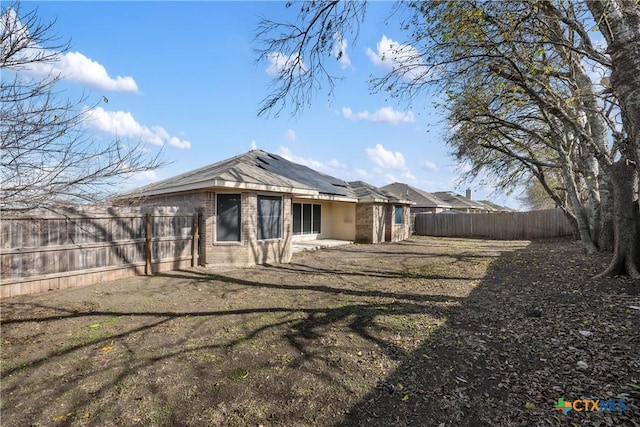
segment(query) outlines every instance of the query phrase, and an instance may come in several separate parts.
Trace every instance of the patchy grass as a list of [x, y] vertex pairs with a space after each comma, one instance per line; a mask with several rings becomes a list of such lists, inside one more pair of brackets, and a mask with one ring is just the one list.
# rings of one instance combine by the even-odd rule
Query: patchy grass
[[[639, 357], [639, 283], [623, 279], [589, 279], [606, 264], [606, 256], [586, 257], [577, 243], [568, 241], [510, 242], [415, 237], [403, 243], [375, 245], [354, 245], [294, 255], [293, 263], [214, 273], [203, 269], [174, 272], [152, 277], [141, 277], [80, 288], [1, 300], [2, 349], [0, 363], [3, 425], [198, 426], [330, 426], [415, 426], [638, 425]], [[625, 412], [571, 412], [565, 416], [553, 408], [557, 401], [594, 398], [626, 400]]]

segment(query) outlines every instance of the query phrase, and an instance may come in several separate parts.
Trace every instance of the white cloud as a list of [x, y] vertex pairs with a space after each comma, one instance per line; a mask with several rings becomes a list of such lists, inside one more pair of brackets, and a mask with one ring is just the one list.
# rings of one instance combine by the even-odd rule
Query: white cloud
[[322, 162], [312, 158], [304, 157], [293, 154], [288, 147], [280, 146], [276, 151], [277, 154], [290, 161], [307, 166], [317, 171], [331, 175], [347, 181], [362, 180], [374, 185], [384, 185], [390, 182], [407, 181], [415, 182], [416, 178], [408, 169], [404, 163], [404, 159], [401, 153], [395, 153], [385, 150], [383, 146], [379, 144], [373, 148], [367, 149], [369, 156], [377, 165], [368, 169], [350, 167], [334, 158], [326, 162]]
[[356, 176], [362, 180], [366, 180], [372, 178], [373, 176], [370, 172], [364, 169], [361, 169], [359, 168], [354, 170]]
[[147, 171], [142, 171], [136, 172], [131, 175], [131, 179], [138, 181], [153, 182], [158, 180], [159, 178], [154, 170], [151, 170]]
[[121, 76], [111, 77], [104, 66], [79, 52], [69, 52], [63, 53], [45, 49], [33, 42], [28, 34], [28, 28], [20, 22], [18, 17], [12, 9], [8, 9], [0, 24], [3, 31], [7, 25], [10, 33], [15, 34], [16, 39], [31, 40], [30, 45], [23, 47], [19, 54], [24, 61], [33, 60], [43, 56], [56, 59], [52, 61], [40, 61], [36, 60], [23, 69], [27, 72], [36, 75], [59, 75], [63, 78], [83, 84], [93, 88], [110, 91], [133, 92], [138, 92], [138, 88], [134, 79], [129, 76]]
[[337, 32], [333, 35], [334, 43], [332, 50], [332, 54], [338, 61], [342, 69], [352, 68], [352, 64], [349, 57], [347, 53], [347, 49], [348, 43], [346, 39], [343, 39], [341, 35]]
[[396, 111], [390, 107], [382, 107], [374, 113], [370, 113], [366, 110], [358, 113], [353, 113], [350, 107], [342, 107], [342, 116], [350, 120], [364, 120], [372, 122], [384, 122], [393, 124], [406, 123], [411, 123], [415, 121], [415, 117], [412, 111], [402, 112], [404, 111]]
[[289, 142], [294, 143], [296, 142], [297, 136], [295, 131], [291, 129], [288, 129], [285, 133], [285, 140], [286, 138]]
[[258, 148], [257, 145], [256, 140], [254, 139], [252, 139], [250, 143], [250, 149], [252, 150], [256, 150]]
[[67, 52], [67, 53], [59, 55], [58, 60], [50, 63], [33, 63], [27, 71], [37, 75], [59, 75], [63, 78], [97, 89], [109, 91], [122, 92], [138, 92], [138, 88], [134, 79], [129, 76], [124, 77], [118, 76], [114, 78], [109, 75], [105, 67], [101, 64], [93, 60], [78, 52]]
[[423, 160], [419, 162], [419, 164], [421, 168], [433, 171], [437, 171], [439, 170], [438, 166], [434, 163], [430, 161], [424, 160]]
[[104, 66], [78, 52], [69, 52], [61, 57], [60, 61], [53, 64], [53, 68], [54, 72], [58, 72], [64, 77], [97, 89], [112, 91], [129, 92], [138, 92], [138, 88], [134, 79], [129, 76], [117, 76], [114, 78], [110, 77]]
[[336, 169], [346, 169], [348, 168], [346, 164], [344, 163], [339, 162], [337, 159], [332, 159], [326, 164], [329, 166]]
[[397, 71], [409, 80], [415, 80], [424, 78], [428, 70], [423, 62], [417, 49], [413, 46], [399, 43], [392, 40], [383, 35], [381, 39], [376, 45], [377, 51], [374, 52], [371, 48], [367, 48], [366, 53], [373, 64], [388, 72], [393, 72]]
[[147, 127], [137, 122], [131, 113], [123, 111], [105, 111], [102, 107], [97, 107], [91, 110], [86, 110], [87, 118], [86, 124], [89, 126], [104, 132], [122, 137], [138, 139], [143, 142], [159, 146], [167, 144], [180, 149], [188, 149], [192, 146], [189, 142], [170, 135], [162, 126], [157, 126]]
[[407, 170], [404, 157], [401, 152], [394, 152], [387, 150], [380, 144], [376, 144], [374, 148], [366, 148], [365, 150], [369, 158], [377, 165], [383, 168], [386, 168], [402, 170]]
[[266, 69], [267, 74], [272, 77], [280, 77], [283, 73], [287, 73], [293, 69], [297, 73], [301, 74], [306, 72], [306, 66], [299, 55], [294, 55], [288, 56], [279, 52], [269, 53], [268, 58], [269, 65]]
[[384, 181], [387, 182], [398, 182], [401, 180], [399, 180], [394, 176], [396, 175], [388, 174], [384, 174]]
[[402, 175], [403, 178], [410, 181], [416, 181], [416, 177], [408, 170], [406, 170]]

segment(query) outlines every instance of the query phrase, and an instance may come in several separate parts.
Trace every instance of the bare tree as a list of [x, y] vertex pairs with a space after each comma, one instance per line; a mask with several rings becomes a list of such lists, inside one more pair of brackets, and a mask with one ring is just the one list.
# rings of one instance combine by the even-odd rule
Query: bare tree
[[[328, 94], [332, 94], [335, 80], [339, 78], [331, 73], [325, 65], [325, 58], [332, 57], [339, 61], [344, 55], [341, 45], [342, 38], [348, 33], [357, 37], [359, 23], [365, 18], [366, 2], [360, 1], [343, 1], [334, 0], [319, 2], [297, 2], [295, 6], [300, 7], [297, 23], [281, 23], [264, 18], [259, 24], [256, 39], [260, 44], [258, 62], [270, 60], [274, 66], [273, 92], [264, 99], [257, 115], [272, 113], [278, 115], [287, 104], [293, 104], [293, 112], [301, 110], [308, 106], [324, 84], [328, 85]], [[287, 1], [286, 8], [293, 7], [294, 3]]]
[[[130, 145], [118, 139], [105, 142], [95, 139], [82, 127], [91, 109], [82, 105], [87, 101], [86, 95], [75, 101], [68, 100], [58, 86], [63, 76], [56, 74], [43, 75], [34, 71], [58, 60], [69, 47], [69, 43], [61, 41], [53, 31], [54, 23], [42, 24], [35, 9], [23, 13], [18, 2], [2, 8], [0, 19], [0, 68], [2, 75], [0, 82], [0, 175], [2, 183], [0, 194], [0, 209], [4, 211], [24, 211], [36, 208], [52, 208], [64, 205], [104, 201], [121, 179], [134, 173], [156, 169], [160, 166], [159, 154], [149, 155], [137, 144]], [[109, 102], [104, 96], [102, 102]]]

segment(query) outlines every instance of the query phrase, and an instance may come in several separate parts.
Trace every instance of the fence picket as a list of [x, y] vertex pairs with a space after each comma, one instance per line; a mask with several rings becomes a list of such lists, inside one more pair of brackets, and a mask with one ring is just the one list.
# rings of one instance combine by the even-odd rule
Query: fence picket
[[[165, 270], [190, 266], [194, 257], [197, 263], [197, 242], [191, 242], [197, 235], [196, 210], [190, 208], [159, 207], [153, 208], [109, 208], [105, 210], [70, 211], [56, 215], [49, 212], [31, 213], [27, 216], [3, 216], [0, 226], [0, 296], [4, 297], [56, 288], [60, 289], [96, 283], [116, 278]], [[154, 224], [147, 240], [145, 214], [151, 209], [149, 224]], [[146, 255], [148, 249], [153, 250], [150, 257]]]

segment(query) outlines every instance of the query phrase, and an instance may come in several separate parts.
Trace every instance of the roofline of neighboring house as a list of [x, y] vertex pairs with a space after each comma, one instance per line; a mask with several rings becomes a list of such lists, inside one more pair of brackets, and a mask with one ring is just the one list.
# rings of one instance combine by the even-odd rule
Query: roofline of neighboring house
[[434, 192], [434, 195], [439, 198], [441, 198], [437, 193], [443, 194], [447, 194], [450, 200], [455, 200], [456, 203], [451, 203], [453, 209], [464, 209], [487, 210], [488, 207], [481, 204], [472, 199], [469, 199], [465, 196], [463, 196], [452, 191], [441, 191], [437, 192]]
[[[427, 202], [423, 202], [409, 201], [412, 208], [444, 208], [442, 209], [452, 208], [452, 206], [429, 192], [416, 188], [405, 183], [395, 182], [379, 188], [399, 197], [403, 197], [401, 193], [407, 193], [409, 190], [415, 193], [421, 198], [427, 200]], [[387, 188], [394, 186], [404, 187], [404, 191], [396, 192]]]

